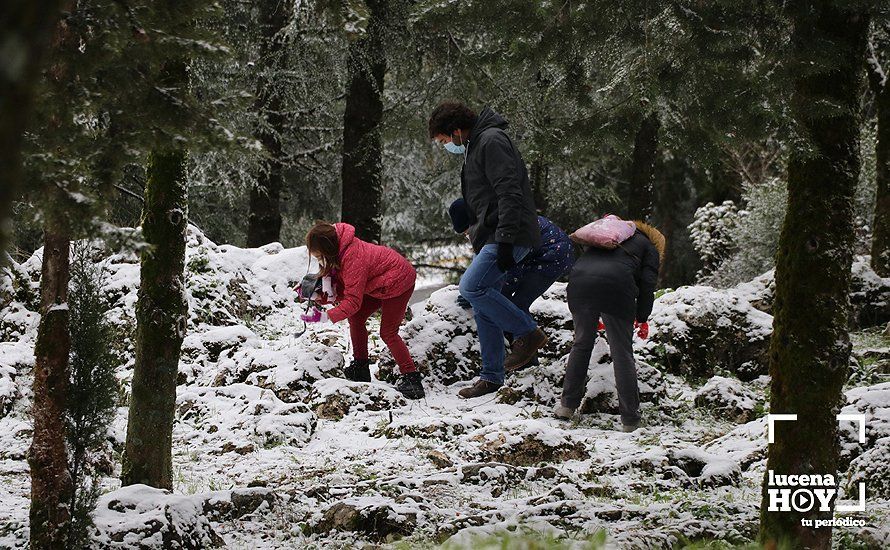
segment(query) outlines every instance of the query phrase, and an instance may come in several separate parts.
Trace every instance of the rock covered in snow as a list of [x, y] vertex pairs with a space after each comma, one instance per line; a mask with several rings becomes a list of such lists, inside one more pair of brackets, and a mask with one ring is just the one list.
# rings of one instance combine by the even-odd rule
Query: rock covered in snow
[[[457, 304], [458, 286], [452, 285], [435, 291], [426, 302], [424, 312], [405, 324], [401, 333], [418, 367], [430, 381], [434, 380], [446, 385], [477, 378], [481, 366], [481, 359], [475, 320], [471, 309], [464, 309]], [[573, 342], [573, 329], [572, 320], [565, 299], [566, 284], [557, 282], [532, 304], [530, 312], [547, 335], [549, 341], [539, 353], [543, 365], [567, 354]], [[378, 377], [383, 380], [392, 381], [398, 372], [396, 365], [388, 351], [381, 355]]]
[[584, 444], [574, 440], [569, 432], [537, 420], [515, 420], [492, 424], [468, 433], [464, 438], [465, 454], [473, 458], [505, 463], [517, 466], [531, 466], [543, 462], [560, 462], [585, 458], [589, 455]]
[[374, 431], [374, 437], [385, 437], [391, 439], [397, 439], [406, 437], [422, 439], [431, 439], [441, 441], [453, 440], [457, 437], [482, 426], [483, 422], [479, 419], [464, 417], [434, 417], [410, 415], [404, 415]]
[[539, 357], [545, 359], [557, 359], [563, 357], [570, 351], [574, 338], [574, 329], [572, 317], [568, 307], [566, 293], [567, 283], [555, 282], [547, 291], [532, 304], [529, 310], [536, 321], [548, 337], [548, 342], [538, 353]]
[[[890, 381], [876, 385], [856, 388], [846, 391], [847, 405], [842, 408], [841, 414], [864, 414], [866, 419], [865, 443], [859, 443], [859, 422], [851, 421], [844, 421], [839, 424], [841, 447], [841, 467], [856, 462], [859, 456], [878, 446], [878, 441], [890, 437]], [[866, 465], [859, 461], [857, 468], [861, 469]]]
[[40, 265], [36, 252], [26, 264], [18, 264], [7, 256], [7, 265], [0, 267], [0, 342], [4, 342], [16, 340], [31, 332], [36, 330], [40, 317], [37, 313], [39, 306], [39, 286], [37, 281], [40, 274]]
[[173, 495], [168, 491], [141, 485], [131, 485], [106, 494], [100, 497], [93, 515], [94, 523], [98, 532], [93, 541], [96, 547], [106, 549], [118, 548], [148, 550], [173, 548], [196, 549], [224, 546], [224, 542], [214, 529], [204, 512], [202, 499], [195, 496]]
[[311, 340], [307, 338], [282, 349], [266, 345], [247, 347], [233, 352], [230, 357], [223, 358], [217, 365], [213, 384], [247, 383], [273, 391], [281, 399], [287, 402], [304, 401], [315, 382], [342, 374], [344, 359], [341, 351], [325, 344]]
[[16, 369], [12, 366], [0, 363], [0, 418], [3, 418], [12, 408], [13, 402], [18, 398], [19, 394], [15, 379], [16, 373]]
[[530, 366], [510, 374], [506, 381], [506, 384], [499, 389], [497, 399], [501, 403], [517, 405], [524, 402], [530, 405], [535, 404], [550, 407], [554, 406], [558, 400], [561, 392], [565, 370], [564, 361], [551, 361], [542, 359], [539, 366]]
[[307, 400], [313, 411], [321, 418], [335, 420], [341, 419], [351, 412], [360, 411], [380, 411], [406, 405], [406, 401], [397, 390], [388, 385], [376, 383], [351, 382], [345, 379], [333, 378], [318, 381], [314, 384]]
[[[615, 381], [614, 367], [606, 354], [607, 348], [597, 345], [595, 352], [592, 356], [585, 396], [579, 409], [582, 414], [599, 413], [618, 414], [618, 396]], [[659, 370], [642, 361], [637, 361], [636, 365], [639, 393], [641, 403], [647, 402], [657, 404], [665, 397], [666, 390], [662, 374]]]
[[200, 358], [208, 362], [215, 362], [219, 360], [224, 351], [229, 358], [242, 347], [257, 347], [260, 343], [257, 335], [244, 325], [235, 325], [215, 328], [203, 332], [190, 334], [185, 337], [182, 347], [182, 355], [196, 359]]
[[[426, 302], [423, 314], [416, 316], [402, 327], [401, 334], [418, 368], [429, 381], [437, 380], [446, 385], [463, 380], [471, 380], [477, 376], [481, 364], [480, 351], [475, 321], [471, 310], [465, 310], [456, 303], [459, 292], [457, 285], [451, 285], [433, 292]], [[378, 377], [382, 380], [393, 381], [399, 370], [388, 351], [380, 357]]]
[[177, 422], [175, 428], [175, 433], [191, 433], [191, 438], [215, 447], [217, 453], [236, 452], [244, 454], [255, 449], [283, 444], [298, 446], [305, 444], [315, 431], [316, 421], [315, 415], [303, 403], [285, 403], [278, 399], [273, 392], [247, 384], [235, 384], [221, 387], [188, 387], [179, 389], [177, 393]]
[[737, 460], [709, 452], [695, 447], [677, 448], [658, 448], [642, 450], [627, 456], [610, 460], [592, 467], [592, 472], [598, 475], [626, 474], [630, 468], [648, 473], [654, 480], [676, 480], [686, 486], [704, 488], [716, 487], [729, 485], [734, 486], [740, 484], [742, 468]]
[[718, 376], [714, 376], [696, 392], [694, 402], [697, 407], [706, 408], [722, 418], [727, 418], [736, 423], [743, 424], [753, 419], [758, 405], [758, 399], [756, 394], [747, 388], [737, 379]]
[[888, 464], [890, 464], [890, 437], [884, 437], [877, 440], [851, 462], [846, 479], [846, 484], [844, 490], [845, 499], [858, 500], [859, 483], [865, 483], [867, 498], [878, 498], [890, 500], [890, 475], [888, 475]]
[[767, 426], [766, 417], [762, 417], [745, 424], [739, 425], [727, 433], [703, 445], [702, 450], [710, 454], [733, 460], [739, 464], [742, 471], [746, 471], [754, 465], [766, 459], [767, 447]]
[[310, 523], [308, 530], [313, 533], [326, 533], [332, 531], [340, 531], [361, 533], [376, 541], [385, 541], [410, 535], [417, 525], [418, 509], [410, 505], [397, 503], [389, 499], [370, 497], [357, 497], [343, 500], [332, 505]]
[[213, 527], [211, 521], [229, 520], [239, 518], [262, 509], [268, 509], [277, 501], [274, 492], [261, 488], [220, 491], [195, 495], [175, 495], [165, 490], [138, 484], [121, 488], [100, 497], [93, 515], [96, 531], [93, 540], [94, 547], [106, 549], [118, 548], [125, 549], [165, 550], [170, 548], [197, 549], [226, 546]]
[[695, 378], [712, 376], [717, 368], [728, 370], [743, 380], [751, 380], [766, 372], [768, 347], [772, 328], [772, 317], [752, 306], [747, 296], [734, 289], [717, 289], [705, 286], [681, 287], [657, 299], [650, 320], [653, 335], [641, 347], [641, 351], [651, 362], [660, 364], [669, 372], [682, 376]]
[[245, 249], [229, 245], [217, 245], [208, 239], [195, 226], [188, 226], [186, 266], [190, 317], [194, 324], [226, 325], [264, 317], [273, 310], [293, 302], [295, 295], [293, 289], [309, 266], [309, 257], [304, 247], [285, 249], [277, 242], [257, 248]]
[[[869, 256], [857, 256], [851, 266], [850, 316], [848, 325], [851, 330], [887, 324], [890, 320], [890, 278], [882, 278], [871, 268]], [[738, 285], [736, 289], [748, 295], [752, 305], [765, 312], [771, 314], [775, 293], [775, 271], [771, 270], [752, 281]]]

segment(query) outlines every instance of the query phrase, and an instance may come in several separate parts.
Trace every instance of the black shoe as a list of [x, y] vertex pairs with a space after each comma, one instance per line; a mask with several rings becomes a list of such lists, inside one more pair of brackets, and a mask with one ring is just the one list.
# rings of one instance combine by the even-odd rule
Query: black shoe
[[502, 385], [487, 381], [480, 378], [471, 387], [462, 389], [458, 393], [459, 396], [466, 399], [473, 398], [496, 392]]
[[405, 374], [401, 376], [399, 381], [396, 385], [396, 389], [406, 397], [406, 398], [414, 400], [423, 398], [425, 395], [424, 389], [421, 381], [422, 379], [420, 372], [414, 371]]
[[368, 359], [360, 360], [362, 359], [353, 359], [350, 363], [344, 370], [345, 377], [349, 380], [355, 382], [370, 382], [371, 378], [369, 368], [370, 363]]

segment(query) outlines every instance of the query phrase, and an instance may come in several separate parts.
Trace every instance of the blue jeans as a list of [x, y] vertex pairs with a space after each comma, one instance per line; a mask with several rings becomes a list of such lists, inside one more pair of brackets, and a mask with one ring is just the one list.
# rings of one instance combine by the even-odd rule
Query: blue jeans
[[[531, 316], [512, 302], [500, 291], [505, 275], [497, 266], [497, 243], [484, 245], [461, 278], [459, 287], [461, 295], [472, 305], [480, 342], [482, 361], [481, 379], [500, 385], [504, 382], [504, 365], [505, 355], [504, 332], [509, 332], [519, 337], [529, 334], [536, 329], [537, 325]], [[513, 259], [518, 263], [531, 251], [529, 247], [513, 246]]]

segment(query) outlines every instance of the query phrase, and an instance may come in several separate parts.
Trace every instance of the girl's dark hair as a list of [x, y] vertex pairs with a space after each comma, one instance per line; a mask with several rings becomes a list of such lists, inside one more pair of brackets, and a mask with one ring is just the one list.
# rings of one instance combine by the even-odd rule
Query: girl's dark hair
[[317, 252], [321, 257], [320, 264], [321, 270], [318, 274], [319, 277], [328, 276], [333, 268], [340, 268], [339, 257], [339, 242], [336, 229], [333, 224], [323, 221], [317, 220], [315, 224], [309, 231], [306, 236], [306, 245], [309, 253]]
[[430, 116], [429, 123], [429, 137], [432, 138], [440, 134], [446, 135], [450, 136], [455, 130], [472, 128], [475, 124], [477, 119], [476, 113], [461, 102], [448, 100], [441, 103], [434, 109]]

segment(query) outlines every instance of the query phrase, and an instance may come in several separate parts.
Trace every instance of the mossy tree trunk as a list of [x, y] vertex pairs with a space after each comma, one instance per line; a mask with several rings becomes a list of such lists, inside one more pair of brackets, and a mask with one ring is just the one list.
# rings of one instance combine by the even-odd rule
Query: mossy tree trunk
[[185, 151], [172, 149], [152, 152], [149, 163], [142, 224], [144, 238], [150, 246], [141, 256], [140, 285], [136, 307], [136, 355], [130, 400], [126, 442], [121, 478], [123, 485], [140, 483], [161, 488], [172, 489], [172, 438], [179, 357], [187, 323], [187, 307], [184, 276], [187, 199], [185, 165], [186, 155]]
[[12, 205], [21, 187], [23, 135], [31, 115], [35, 97], [34, 89], [40, 73], [41, 63], [50, 44], [53, 29], [60, 15], [61, 0], [34, 0], [30, 1], [0, 1], [0, 40], [13, 51], [4, 49], [5, 53], [0, 61], [3, 68], [0, 72], [0, 265], [5, 261], [3, 253], [6, 249], [10, 238]]
[[630, 172], [627, 212], [630, 219], [648, 220], [652, 214], [653, 202], [653, 185], [656, 157], [658, 150], [658, 135], [660, 123], [657, 113], [653, 111], [644, 117], [636, 134]]
[[[881, 277], [890, 277], [890, 85], [885, 71], [888, 67], [880, 67], [880, 52], [871, 48], [867, 66], [870, 86], [875, 95], [877, 122], [876, 167], [876, 199], [873, 226], [873, 238], [871, 252], [871, 266]], [[886, 47], [886, 42], [880, 45]]]
[[282, 221], [280, 205], [280, 198], [283, 181], [282, 143], [281, 138], [287, 131], [287, 121], [282, 109], [280, 84], [274, 82], [276, 70], [282, 60], [285, 38], [283, 30], [289, 22], [294, 8], [293, 0], [283, 0], [272, 2], [260, 2], [258, 6], [262, 36], [260, 47], [260, 77], [255, 108], [264, 119], [256, 133], [257, 138], [263, 145], [268, 156], [257, 182], [250, 192], [247, 245], [253, 247], [279, 241]]
[[379, 242], [381, 237], [382, 193], [382, 145], [380, 127], [383, 115], [383, 96], [386, 67], [385, 51], [387, 47], [385, 33], [388, 16], [388, 0], [370, 0], [366, 2], [370, 15], [365, 33], [350, 44], [347, 63], [348, 77], [344, 118], [344, 134], [341, 175], [342, 183], [342, 201], [341, 214], [342, 220], [355, 226], [357, 237], [368, 241]]
[[[853, 241], [853, 200], [859, 172], [859, 97], [866, 40], [867, 16], [835, 7], [832, 3], [807, 1], [789, 8], [793, 22], [792, 47], [794, 73], [791, 109], [799, 132], [808, 142], [792, 150], [788, 168], [788, 207], [781, 234], [777, 258], [774, 327], [769, 354], [771, 382], [771, 414], [798, 414], [797, 422], [775, 422], [775, 443], [769, 445], [767, 469], [779, 474], [837, 474], [839, 447], [836, 415], [842, 403], [842, 387], [846, 378], [851, 347], [847, 327]], [[829, 519], [834, 511], [818, 512], [818, 505], [810, 512], [770, 512], [765, 476], [761, 508], [760, 542], [769, 548], [830, 548], [832, 529], [803, 526], [800, 519]]]
[[34, 549], [59, 549], [67, 547], [68, 524], [71, 517], [70, 504], [73, 486], [68, 470], [66, 439], [66, 401], [69, 383], [69, 358], [70, 346], [68, 296], [70, 245], [69, 229], [60, 214], [48, 209], [46, 214], [40, 288], [41, 298], [41, 317], [36, 344], [32, 402], [33, 434], [28, 458], [31, 474], [30, 543]]

